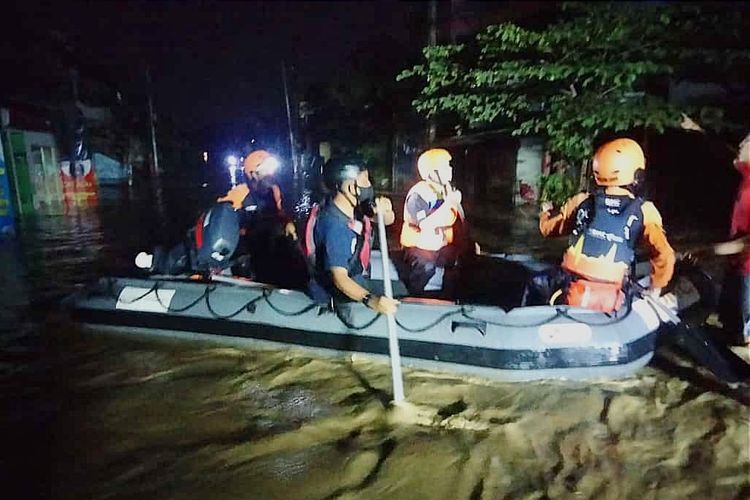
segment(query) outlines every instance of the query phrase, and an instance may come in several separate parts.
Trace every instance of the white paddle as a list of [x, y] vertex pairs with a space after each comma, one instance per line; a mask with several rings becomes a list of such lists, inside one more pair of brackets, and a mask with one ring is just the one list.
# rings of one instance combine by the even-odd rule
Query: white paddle
[[[400, 404], [405, 399], [404, 394], [400, 355], [395, 318], [394, 314], [387, 314], [387, 323], [389, 342], [389, 349], [392, 375], [393, 395], [393, 401]], [[386, 232], [383, 214], [381, 210], [377, 210], [378, 228], [378, 233], [380, 244], [382, 266], [383, 270], [384, 290], [385, 296], [391, 299], [393, 298], [392, 286], [390, 274], [390, 262], [388, 250]]]

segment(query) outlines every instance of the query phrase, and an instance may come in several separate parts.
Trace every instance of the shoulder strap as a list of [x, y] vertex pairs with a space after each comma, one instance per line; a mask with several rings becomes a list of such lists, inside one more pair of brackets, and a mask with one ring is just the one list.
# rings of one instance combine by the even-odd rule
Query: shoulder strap
[[315, 252], [314, 229], [319, 214], [320, 208], [320, 204], [314, 204], [310, 212], [308, 220], [306, 224], [305, 233], [304, 249], [306, 257], [310, 258], [314, 258]]

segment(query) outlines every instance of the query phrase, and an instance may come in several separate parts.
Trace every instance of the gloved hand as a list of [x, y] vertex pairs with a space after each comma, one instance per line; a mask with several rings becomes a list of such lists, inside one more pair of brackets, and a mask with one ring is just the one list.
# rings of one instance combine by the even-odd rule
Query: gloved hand
[[547, 201], [546, 201], [544, 202], [543, 202], [540, 208], [541, 208], [541, 212], [543, 213], [551, 211], [553, 209], [553, 205], [551, 202]]

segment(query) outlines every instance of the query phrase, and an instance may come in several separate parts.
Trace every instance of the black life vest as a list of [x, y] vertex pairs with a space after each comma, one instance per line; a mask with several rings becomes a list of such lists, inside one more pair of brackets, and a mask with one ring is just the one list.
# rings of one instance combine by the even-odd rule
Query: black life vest
[[634, 198], [626, 195], [609, 195], [602, 191], [598, 191], [590, 196], [578, 206], [575, 216], [575, 224], [570, 239], [570, 245], [574, 246], [583, 235], [582, 254], [592, 257], [596, 257], [608, 254], [614, 244], [616, 249], [614, 260], [632, 266], [635, 261], [635, 251], [636, 245], [644, 230], [642, 210], [644, 200], [638, 196]]
[[244, 216], [244, 225], [260, 222], [277, 221], [280, 215], [274, 193], [274, 184], [262, 180], [258, 181], [252, 179], [247, 181], [249, 192], [242, 202], [242, 209]]

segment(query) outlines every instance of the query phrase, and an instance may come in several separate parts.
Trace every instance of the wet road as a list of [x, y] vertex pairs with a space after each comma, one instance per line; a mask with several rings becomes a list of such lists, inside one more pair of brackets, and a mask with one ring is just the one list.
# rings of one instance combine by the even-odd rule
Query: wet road
[[[0, 243], [3, 291], [0, 302], [1, 493], [4, 498], [184, 499], [359, 498], [452, 499], [541, 498], [747, 498], [750, 494], [750, 432], [747, 407], [725, 394], [673, 374], [685, 372], [698, 381], [702, 375], [679, 358], [664, 358], [660, 367], [671, 366], [672, 376], [652, 367], [628, 381], [590, 384], [556, 382], [503, 384], [407, 369], [404, 389], [419, 412], [398, 414], [385, 410], [390, 386], [388, 366], [360, 359], [326, 360], [291, 351], [255, 351], [243, 348], [82, 331], [59, 314], [58, 301], [78, 285], [104, 274], [127, 274], [136, 251], [179, 236], [213, 195], [209, 190], [141, 187], [105, 191], [99, 208], [70, 216], [50, 216], [23, 223], [18, 241]], [[518, 250], [531, 241], [520, 222], [483, 240], [497, 249]]]

